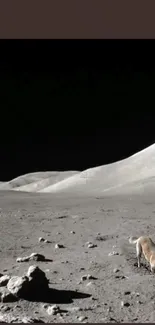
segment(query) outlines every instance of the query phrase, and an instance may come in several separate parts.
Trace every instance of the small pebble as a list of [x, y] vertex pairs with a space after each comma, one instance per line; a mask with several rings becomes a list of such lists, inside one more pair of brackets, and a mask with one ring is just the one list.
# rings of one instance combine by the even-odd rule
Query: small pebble
[[88, 318], [85, 316], [81, 316], [77, 318], [79, 319], [78, 320], [82, 322], [83, 321]]
[[81, 278], [81, 281], [83, 281], [87, 280], [87, 275], [83, 275]]
[[59, 306], [55, 305], [51, 306], [50, 305], [47, 309], [47, 313], [50, 315], [55, 315], [60, 312], [60, 310]]
[[131, 304], [127, 302], [121, 301], [121, 306], [124, 307], [129, 307], [130, 305]]
[[132, 293], [130, 291], [126, 291], [125, 290], [124, 295], [130, 295]]
[[94, 248], [98, 246], [95, 244], [88, 244], [88, 248]]
[[112, 307], [110, 306], [107, 310], [107, 312], [112, 312]]
[[110, 256], [119, 255], [119, 253], [115, 251], [111, 252], [107, 255]]
[[55, 244], [55, 248], [57, 249], [60, 248], [64, 248], [64, 246], [60, 244]]
[[118, 268], [114, 268], [113, 272], [116, 273], [120, 271]]
[[44, 242], [46, 240], [42, 237], [39, 237], [39, 242]]

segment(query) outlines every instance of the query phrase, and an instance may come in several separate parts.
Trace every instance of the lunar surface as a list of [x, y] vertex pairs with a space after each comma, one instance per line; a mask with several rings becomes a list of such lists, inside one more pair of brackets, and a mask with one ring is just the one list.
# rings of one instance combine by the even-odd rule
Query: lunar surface
[[151, 274], [149, 264], [143, 258], [141, 268], [137, 268], [136, 250], [135, 245], [131, 245], [128, 240], [130, 236], [149, 235], [155, 243], [155, 144], [124, 160], [108, 165], [92, 168], [82, 172], [77, 171], [57, 172], [43, 172], [24, 175], [8, 182], [0, 182], [0, 223], [1, 227], [0, 246], [0, 321], [9, 322], [90, 322], [155, 322], [155, 275]]

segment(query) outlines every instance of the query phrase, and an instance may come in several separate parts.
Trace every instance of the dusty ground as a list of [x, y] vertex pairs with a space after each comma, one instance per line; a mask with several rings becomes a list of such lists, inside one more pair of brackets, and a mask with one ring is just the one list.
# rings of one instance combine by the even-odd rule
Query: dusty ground
[[[76, 197], [64, 195], [58, 196], [50, 194], [13, 192], [0, 191], [0, 223], [1, 227], [0, 246], [0, 273], [11, 275], [21, 275], [27, 271], [29, 265], [36, 264], [46, 272], [47, 278], [51, 280], [50, 287], [60, 290], [51, 296], [51, 301], [22, 301], [11, 303], [0, 304], [0, 312], [5, 314], [13, 312], [14, 317], [30, 316], [39, 318], [46, 322], [80, 322], [79, 316], [84, 316], [83, 321], [88, 322], [144, 322], [155, 321], [155, 277], [150, 272], [149, 267], [143, 259], [143, 267], [138, 270], [135, 252], [135, 246], [128, 243], [128, 236], [150, 235], [155, 242], [155, 203], [154, 196], [128, 196], [86, 198], [86, 196]], [[16, 258], [31, 254], [33, 252], [42, 253], [53, 262], [33, 262], [17, 263]], [[56, 303], [63, 310], [61, 314], [48, 316], [45, 305], [52, 305]], [[90, 274], [98, 279], [81, 281], [81, 277], [86, 274]], [[39, 236], [48, 239], [52, 243], [38, 243]], [[56, 243], [63, 244], [65, 248], [54, 249]], [[87, 248], [87, 242], [91, 242], [97, 246], [93, 248]], [[120, 255], [109, 256], [108, 253], [117, 251]], [[122, 301], [130, 304], [127, 306], [121, 306]], [[76, 306], [82, 309], [77, 311], [72, 308]], [[119, 271], [117, 273], [113, 272], [116, 267]], [[5, 310], [4, 305], [10, 308]]]

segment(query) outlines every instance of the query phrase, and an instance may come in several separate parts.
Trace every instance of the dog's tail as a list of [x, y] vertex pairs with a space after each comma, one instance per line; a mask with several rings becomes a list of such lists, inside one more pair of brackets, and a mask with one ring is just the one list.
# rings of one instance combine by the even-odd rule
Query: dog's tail
[[130, 237], [129, 239], [129, 243], [132, 244], [136, 244], [138, 239], [139, 238], [134, 237]]

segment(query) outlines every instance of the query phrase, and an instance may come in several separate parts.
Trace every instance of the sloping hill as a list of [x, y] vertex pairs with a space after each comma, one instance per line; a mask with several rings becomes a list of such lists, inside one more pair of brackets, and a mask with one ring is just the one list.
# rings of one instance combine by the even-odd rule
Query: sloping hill
[[95, 192], [97, 193], [101, 193], [107, 190], [118, 187], [130, 183], [155, 176], [155, 143], [147, 148], [135, 154], [130, 157], [120, 161], [110, 164], [94, 168], [89, 169], [82, 172], [59, 182], [55, 184], [41, 190], [40, 192], [52, 192], [50, 193], [59, 192], [64, 192], [69, 191], [91, 193]]
[[33, 173], [30, 173], [23, 175], [20, 176], [7, 182], [1, 182], [0, 185], [0, 189], [7, 190], [11, 190], [15, 188], [29, 184], [33, 182], [36, 182], [43, 179], [50, 177], [52, 174], [52, 172], [37, 172]]
[[19, 187], [15, 187], [14, 190], [17, 191], [34, 192], [38, 192], [38, 191], [43, 189], [54, 184], [72, 176], [79, 173], [78, 171], [66, 171], [64, 172], [51, 172], [49, 177], [44, 178], [37, 181], [32, 182], [25, 185]]

